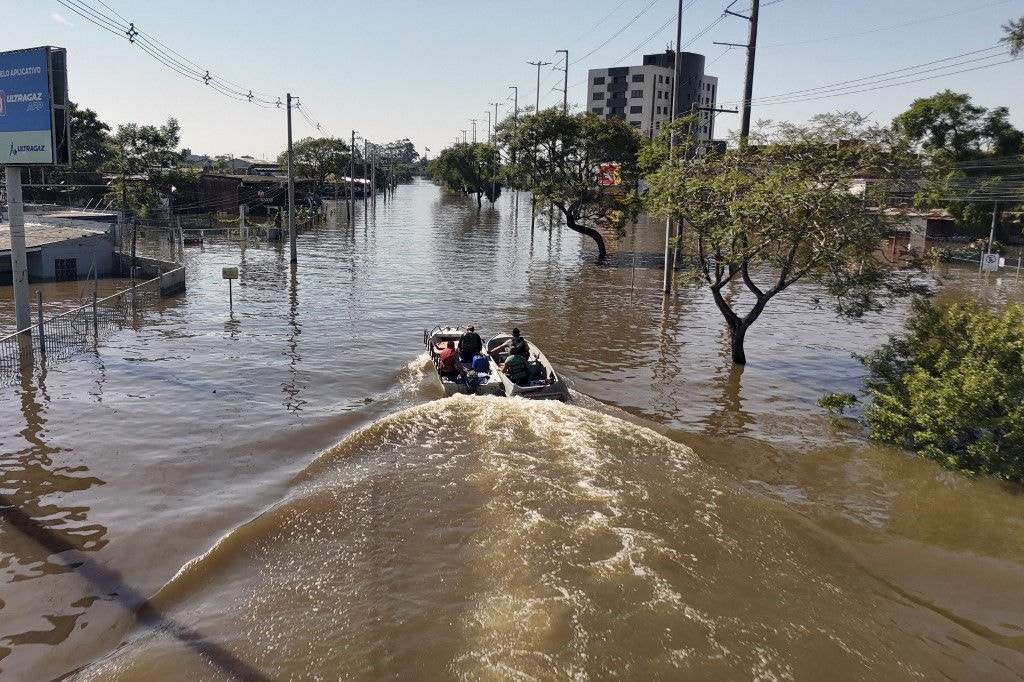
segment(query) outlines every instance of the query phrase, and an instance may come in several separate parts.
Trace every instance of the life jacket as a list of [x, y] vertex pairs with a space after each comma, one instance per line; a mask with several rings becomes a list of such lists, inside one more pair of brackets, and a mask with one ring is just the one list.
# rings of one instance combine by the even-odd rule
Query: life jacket
[[526, 362], [520, 355], [509, 355], [507, 361], [506, 376], [514, 383], [518, 385], [523, 385], [528, 382], [529, 377], [529, 373]]

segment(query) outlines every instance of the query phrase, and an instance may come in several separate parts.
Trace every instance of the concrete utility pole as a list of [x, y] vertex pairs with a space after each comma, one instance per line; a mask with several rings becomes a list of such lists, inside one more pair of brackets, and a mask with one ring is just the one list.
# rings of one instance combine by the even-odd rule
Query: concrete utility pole
[[28, 289], [27, 257], [22, 192], [21, 167], [13, 166], [5, 166], [10, 234], [12, 271], [15, 304], [16, 328], [19, 332], [31, 328], [31, 312]]
[[539, 98], [540, 76], [540, 70], [541, 66], [552, 64], [549, 62], [538, 61], [536, 62], [527, 62], [528, 64], [537, 66], [537, 77], [535, 113], [539, 113]]
[[514, 112], [513, 117], [514, 121], [517, 120], [518, 114], [518, 86], [509, 86], [509, 89], [514, 89]]
[[354, 157], [356, 149], [355, 146], [355, 135], [357, 131], [351, 130], [350, 157], [349, 193], [349, 219], [354, 221]]
[[497, 102], [488, 103], [494, 107], [494, 118], [493, 116], [494, 129], [496, 130], [498, 119], [498, 109], [501, 104]]
[[759, 0], [752, 0], [750, 17], [732, 12], [727, 8], [726, 13], [746, 19], [750, 22], [747, 50], [747, 58], [744, 91], [743, 107], [741, 117], [740, 146], [745, 148], [749, 136], [751, 107], [756, 47], [759, 7]]
[[487, 144], [491, 144], [491, 114], [489, 110], [485, 112], [487, 117]]
[[463, 129], [462, 131], [461, 129], [462, 137], [462, 143], [466, 145], [467, 139], [467, 130]]
[[[677, 25], [673, 71], [673, 86], [671, 90], [671, 101], [669, 119], [670, 124], [674, 122], [677, 112], [680, 75], [681, 71], [681, 35], [683, 0], [678, 0], [677, 11]], [[671, 212], [666, 219], [666, 231], [663, 280], [663, 291], [666, 296], [671, 295], [672, 285], [672, 279], [675, 267], [675, 250], [673, 243], [675, 232]], [[669, 156], [670, 162], [674, 161], [674, 131], [669, 137]]]
[[472, 126], [472, 144], [476, 144], [477, 140], [476, 131], [476, 124], [478, 119], [470, 119]]
[[568, 50], [556, 50], [556, 53], [565, 53], [564, 79], [563, 86], [563, 112], [567, 114], [567, 95], [568, 77], [569, 55]]
[[290, 247], [290, 260], [293, 264], [297, 262], [296, 230], [295, 220], [293, 158], [292, 131], [291, 109], [292, 107], [292, 97], [289, 92], [287, 95], [287, 121], [288, 143], [287, 169], [288, 179], [288, 216]]

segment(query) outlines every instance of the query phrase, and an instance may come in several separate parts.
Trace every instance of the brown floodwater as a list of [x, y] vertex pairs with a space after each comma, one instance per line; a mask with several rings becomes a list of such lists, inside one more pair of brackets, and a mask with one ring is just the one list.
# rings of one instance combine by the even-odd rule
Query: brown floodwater
[[[0, 493], [9, 507], [0, 530], [0, 678], [107, 680], [198, 679], [836, 679], [1021, 679], [1024, 668], [1024, 495], [1016, 488], [945, 472], [934, 464], [873, 443], [856, 421], [833, 422], [815, 403], [827, 391], [859, 392], [865, 369], [855, 360], [901, 328], [905, 303], [855, 322], [835, 318], [813, 286], [800, 284], [773, 301], [747, 337], [748, 367], [731, 368], [722, 321], [706, 291], [685, 286], [664, 302], [661, 293], [662, 224], [646, 221], [610, 240], [611, 263], [597, 266], [592, 244], [541, 219], [531, 230], [528, 197], [506, 194], [493, 210], [421, 182], [399, 188], [394, 204], [298, 236], [298, 267], [290, 268], [287, 244], [239, 246], [222, 235], [185, 250], [189, 288], [70, 360], [36, 365], [0, 390]], [[574, 392], [569, 404], [464, 396], [444, 399], [422, 347], [422, 331], [434, 325], [470, 323], [486, 336], [518, 326], [563, 373]], [[1024, 298], [1014, 271], [982, 276], [971, 268], [943, 269], [943, 295], [973, 295], [995, 303]], [[83, 283], [36, 285], [56, 311], [86, 298]], [[221, 267], [239, 265], [231, 309]], [[9, 287], [0, 298], [0, 323], [13, 326]]]

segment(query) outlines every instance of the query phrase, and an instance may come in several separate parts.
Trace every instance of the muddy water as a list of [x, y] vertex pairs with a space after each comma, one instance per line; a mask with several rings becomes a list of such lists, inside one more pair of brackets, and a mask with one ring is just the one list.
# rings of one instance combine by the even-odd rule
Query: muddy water
[[[901, 325], [904, 307], [852, 324], [814, 306], [811, 287], [780, 298], [748, 336], [748, 368], [731, 370], [719, 317], [705, 293], [684, 289], [663, 306], [659, 270], [648, 267], [662, 240], [660, 225], [646, 224], [614, 240], [612, 265], [594, 266], [591, 247], [574, 235], [530, 225], [527, 200], [506, 195], [492, 212], [423, 184], [400, 188], [396, 202], [354, 222], [300, 235], [298, 269], [289, 269], [287, 249], [217, 240], [186, 251], [190, 290], [74, 360], [33, 368], [0, 397], [1, 491], [29, 519], [0, 526], [0, 674], [5, 679], [49, 679], [74, 670], [76, 679], [219, 678], [592, 679], [616, 675], [644, 679], [902, 679], [907, 678], [1018, 679], [1024, 663], [1024, 497], [993, 482], [965, 480], [898, 452], [870, 444], [855, 424], [833, 425], [814, 404], [824, 391], [856, 391], [863, 371], [851, 353], [868, 351]], [[441, 396], [420, 345], [423, 328], [469, 322], [486, 334], [517, 326], [560, 367], [575, 391], [571, 405]], [[945, 289], [1002, 300], [1022, 298], [1012, 272], [1000, 278], [952, 269]], [[220, 268], [240, 266], [232, 312]], [[50, 284], [47, 299], [68, 293]]]

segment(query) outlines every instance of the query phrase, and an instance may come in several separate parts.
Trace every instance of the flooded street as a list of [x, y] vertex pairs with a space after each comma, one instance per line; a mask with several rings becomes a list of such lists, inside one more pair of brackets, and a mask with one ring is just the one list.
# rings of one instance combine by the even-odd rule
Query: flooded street
[[[815, 288], [799, 284], [772, 302], [747, 336], [747, 368], [731, 367], [724, 325], [707, 291], [684, 287], [663, 303], [660, 264], [664, 225], [647, 221], [610, 240], [611, 264], [595, 265], [593, 243], [565, 229], [531, 228], [528, 195], [505, 194], [492, 210], [419, 180], [374, 213], [298, 235], [298, 268], [290, 268], [287, 243], [248, 247], [220, 237], [186, 250], [187, 292], [142, 313], [139, 322], [67, 361], [36, 366], [0, 391], [0, 491], [39, 531], [0, 526], [0, 679], [192, 679], [744, 679], [1022, 679], [1024, 653], [1024, 494], [992, 481], [967, 479], [871, 441], [855, 422], [836, 424], [815, 403], [824, 392], [858, 392], [864, 371], [857, 359], [900, 329], [906, 304], [853, 323], [813, 304]], [[570, 404], [443, 395], [422, 345], [424, 328], [469, 322], [485, 337], [517, 326], [560, 370], [574, 392]], [[945, 296], [967, 291], [991, 301], [1024, 300], [1024, 286], [1011, 271], [999, 277], [954, 268], [942, 272]], [[77, 299], [85, 283], [40, 284], [46, 299]], [[221, 267], [238, 265], [231, 311]], [[13, 328], [10, 287], [0, 301], [0, 322]]]

